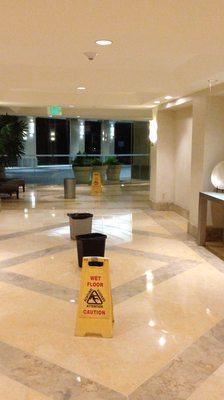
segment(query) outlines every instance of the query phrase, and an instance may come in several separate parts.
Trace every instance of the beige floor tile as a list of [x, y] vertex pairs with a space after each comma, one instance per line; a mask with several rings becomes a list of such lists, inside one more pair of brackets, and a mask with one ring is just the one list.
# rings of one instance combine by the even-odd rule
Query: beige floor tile
[[179, 215], [172, 211], [165, 211], [163, 215], [167, 220], [176, 225], [184, 231], [186, 232], [187, 230], [187, 220], [183, 217]]
[[[0, 261], [15, 257], [25, 255], [37, 251], [60, 245], [63, 243], [60, 238], [56, 236], [52, 236], [35, 233], [31, 235], [22, 237], [8, 239], [0, 242]], [[68, 243], [68, 241], [65, 242]]]
[[116, 287], [132, 280], [150, 271], [163, 267], [167, 265], [167, 263], [161, 261], [146, 259], [143, 257], [134, 256], [113, 251], [107, 250], [106, 255], [109, 259], [110, 265], [111, 279], [112, 287]]
[[[14, 272], [20, 274], [31, 277], [31, 278], [40, 280], [66, 287], [77, 289], [79, 288], [80, 276], [80, 269], [77, 264], [76, 247], [76, 243], [74, 243], [74, 249], [63, 251], [59, 253], [53, 255], [49, 255], [22, 263], [12, 267], [10, 267], [10, 272]], [[3, 269], [3, 271], [8, 271], [8, 269]]]
[[195, 252], [182, 242], [175, 239], [171, 239], [154, 237], [147, 237], [143, 235], [136, 235], [131, 242], [122, 244], [122, 247], [129, 248], [133, 250], [138, 250], [155, 253], [172, 257], [175, 259], [177, 257], [184, 259], [193, 259], [191, 260], [201, 261], [201, 257], [195, 253]]

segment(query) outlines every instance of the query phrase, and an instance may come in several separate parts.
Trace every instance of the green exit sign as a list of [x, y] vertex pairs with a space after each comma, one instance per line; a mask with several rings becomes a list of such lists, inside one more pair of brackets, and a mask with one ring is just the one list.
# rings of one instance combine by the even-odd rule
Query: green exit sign
[[62, 110], [60, 106], [52, 105], [50, 106], [48, 106], [48, 115], [53, 116], [63, 115], [62, 114]]

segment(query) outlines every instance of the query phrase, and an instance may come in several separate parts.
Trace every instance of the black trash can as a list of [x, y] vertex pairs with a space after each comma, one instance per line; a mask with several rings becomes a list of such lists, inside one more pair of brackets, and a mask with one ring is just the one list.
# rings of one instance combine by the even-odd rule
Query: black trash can
[[107, 235], [102, 234], [98, 233], [89, 233], [91, 234], [80, 235], [76, 236], [77, 245], [77, 249], [79, 266], [81, 269], [82, 265], [82, 258], [87, 256], [104, 257], [105, 251], [105, 246]]

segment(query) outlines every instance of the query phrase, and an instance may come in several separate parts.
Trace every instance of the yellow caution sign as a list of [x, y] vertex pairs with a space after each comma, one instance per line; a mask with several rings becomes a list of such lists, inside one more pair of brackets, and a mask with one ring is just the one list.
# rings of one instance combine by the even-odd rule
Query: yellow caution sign
[[108, 258], [100, 257], [84, 257], [83, 260], [81, 276], [81, 282], [78, 308], [77, 313], [75, 335], [80, 336], [93, 335], [108, 338], [112, 337], [113, 319], [113, 309], [110, 280], [109, 271], [109, 262]]
[[92, 178], [91, 193], [92, 194], [98, 194], [102, 192], [101, 176], [99, 172], [93, 172]]

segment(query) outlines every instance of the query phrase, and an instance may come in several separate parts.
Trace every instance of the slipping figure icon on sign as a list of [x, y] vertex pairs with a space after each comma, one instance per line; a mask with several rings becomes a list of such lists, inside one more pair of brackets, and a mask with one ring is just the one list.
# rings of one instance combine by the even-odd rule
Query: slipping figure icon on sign
[[103, 300], [100, 296], [100, 292], [99, 294], [96, 290], [91, 290], [93, 291], [90, 291], [86, 300], [87, 304], [99, 304], [99, 305], [103, 304]]

